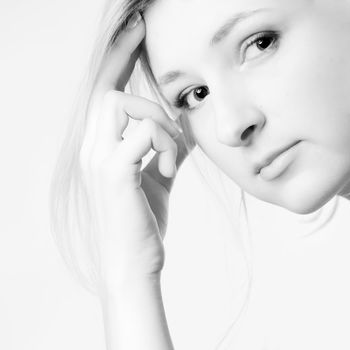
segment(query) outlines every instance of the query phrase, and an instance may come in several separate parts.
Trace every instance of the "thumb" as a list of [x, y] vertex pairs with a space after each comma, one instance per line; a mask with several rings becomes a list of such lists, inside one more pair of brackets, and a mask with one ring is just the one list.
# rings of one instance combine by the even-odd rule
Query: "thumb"
[[178, 151], [177, 153], [176, 166], [178, 170], [182, 164], [187, 157], [189, 155], [196, 145], [196, 144], [193, 133], [188, 120], [184, 114], [181, 114], [178, 119], [179, 124], [183, 125], [182, 126], [183, 132], [174, 138], [173, 139], [177, 145]]

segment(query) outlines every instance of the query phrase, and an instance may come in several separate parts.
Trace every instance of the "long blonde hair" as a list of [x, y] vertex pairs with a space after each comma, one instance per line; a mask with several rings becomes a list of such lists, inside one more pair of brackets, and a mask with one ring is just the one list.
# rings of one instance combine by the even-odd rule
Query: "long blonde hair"
[[[81, 82], [80, 86], [65, 135], [52, 176], [49, 198], [51, 231], [60, 253], [67, 266], [81, 285], [94, 295], [98, 295], [99, 267], [99, 259], [95, 232], [94, 227], [94, 215], [92, 207], [89, 203], [89, 199], [82, 174], [80, 163], [80, 155], [88, 119], [88, 111], [94, 89], [105, 58], [109, 55], [111, 49], [128, 20], [136, 11], [143, 12], [152, 4], [154, 0], [107, 0], [100, 19], [99, 28], [90, 58], [87, 71]], [[166, 110], [170, 111], [166, 101], [158, 89], [148, 62], [147, 53], [143, 49], [126, 89], [137, 95], [144, 94], [161, 104]], [[187, 122], [182, 122], [185, 138], [185, 145], [189, 151], [194, 147], [194, 141]]]
[[61, 147], [51, 181], [49, 198], [51, 226], [51, 231], [64, 261], [84, 288], [97, 296], [97, 286], [99, 274], [98, 267], [98, 256], [94, 233], [93, 214], [89, 205], [87, 192], [83, 180], [80, 164], [80, 153], [87, 124], [88, 109], [94, 87], [104, 60], [127, 20], [135, 11], [143, 11], [151, 4], [153, 0], [107, 0], [99, 24], [99, 29], [90, 58], [86, 75], [83, 77], [63, 143]]
[[[80, 153], [87, 123], [89, 105], [96, 81], [101, 70], [104, 59], [109, 53], [120, 32], [131, 15], [136, 11], [144, 12], [155, 0], [107, 0], [100, 20], [99, 29], [90, 58], [87, 72], [82, 81], [67, 129], [53, 173], [50, 189], [49, 199], [51, 222], [51, 231], [63, 259], [69, 269], [81, 285], [94, 295], [98, 296], [99, 266], [99, 258], [96, 246], [93, 213], [90, 205], [86, 187], [83, 178], [80, 163]], [[133, 92], [137, 90], [140, 81], [146, 81], [156, 100], [164, 106], [166, 103], [157, 89], [153, 76], [148, 64], [147, 55], [143, 52], [137, 64], [128, 87]], [[187, 125], [182, 125], [187, 141], [185, 146], [191, 149], [193, 145]], [[204, 177], [197, 165], [200, 174]]]

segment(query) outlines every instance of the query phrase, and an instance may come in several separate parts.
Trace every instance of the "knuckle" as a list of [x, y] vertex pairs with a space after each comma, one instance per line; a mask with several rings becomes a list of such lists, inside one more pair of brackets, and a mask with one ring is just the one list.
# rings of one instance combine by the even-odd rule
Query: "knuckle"
[[150, 105], [152, 109], [152, 112], [155, 114], [162, 115], [166, 115], [166, 112], [164, 108], [159, 104], [155, 102], [151, 101], [150, 102], [151, 104]]
[[119, 103], [122, 97], [122, 92], [115, 90], [109, 90], [104, 94], [103, 99], [103, 105], [106, 106], [114, 106]]
[[153, 133], [152, 134], [157, 131], [158, 124], [153, 120], [150, 118], [144, 118], [141, 123], [144, 129], [145, 128], [149, 133]]
[[171, 139], [170, 146], [171, 150], [177, 155], [178, 149], [178, 147], [176, 143]]
[[178, 151], [176, 143], [174, 146], [171, 142], [169, 149], [169, 152], [176, 160], [177, 156]]

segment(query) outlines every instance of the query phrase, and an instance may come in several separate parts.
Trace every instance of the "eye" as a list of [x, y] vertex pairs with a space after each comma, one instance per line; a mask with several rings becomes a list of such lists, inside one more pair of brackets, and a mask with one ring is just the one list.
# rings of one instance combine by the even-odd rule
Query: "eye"
[[247, 39], [247, 40], [243, 45], [241, 52], [242, 52], [242, 62], [249, 60], [253, 60], [269, 52], [277, 47], [278, 45], [279, 34], [276, 32], [262, 32], [254, 35]]
[[175, 102], [174, 105], [178, 108], [184, 108], [188, 110], [191, 110], [197, 108], [210, 92], [209, 93], [209, 88], [206, 86], [201, 86], [193, 89], [186, 93], [181, 94], [177, 97]]

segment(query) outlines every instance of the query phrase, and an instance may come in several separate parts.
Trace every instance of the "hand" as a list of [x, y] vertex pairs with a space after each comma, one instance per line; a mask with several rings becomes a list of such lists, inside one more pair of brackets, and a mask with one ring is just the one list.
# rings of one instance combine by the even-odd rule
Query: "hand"
[[[101, 258], [102, 282], [111, 285], [130, 274], [152, 275], [160, 272], [164, 263], [164, 253], [163, 240], [167, 226], [169, 194], [175, 178], [176, 171], [188, 154], [184, 141], [184, 134], [179, 134], [172, 120], [167, 115], [160, 105], [141, 97], [131, 95], [124, 92], [125, 86], [129, 79], [140, 52], [140, 45], [145, 35], [145, 24], [141, 17], [137, 25], [121, 32], [105, 60], [93, 93], [87, 119], [87, 127], [80, 155], [80, 161], [90, 201], [93, 206], [96, 218], [97, 242]], [[123, 139], [122, 135], [128, 124], [129, 117], [140, 121], [136, 128]], [[141, 172], [142, 158], [152, 149], [157, 152], [149, 163]]]

